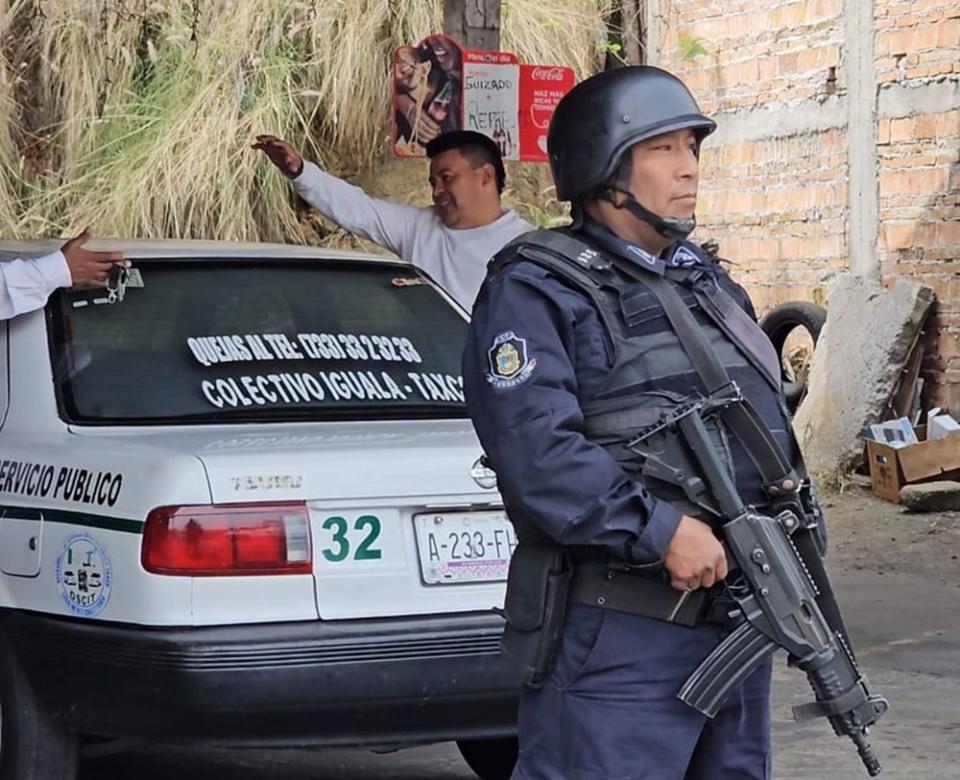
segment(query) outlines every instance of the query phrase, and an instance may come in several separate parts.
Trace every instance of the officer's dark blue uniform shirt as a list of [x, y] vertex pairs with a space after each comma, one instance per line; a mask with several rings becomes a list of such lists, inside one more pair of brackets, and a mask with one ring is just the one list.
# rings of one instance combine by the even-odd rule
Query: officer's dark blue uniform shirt
[[[590, 300], [529, 261], [516, 261], [490, 276], [482, 287], [475, 305], [463, 359], [463, 375], [468, 408], [482, 445], [496, 473], [508, 513], [515, 525], [539, 528], [560, 545], [589, 547], [594, 552], [636, 564], [662, 560], [682, 515], [678, 508], [649, 494], [642, 484], [628, 477], [607, 450], [586, 440], [581, 405], [590, 400], [612, 367], [612, 358], [603, 326]], [[613, 251], [619, 239], [594, 222], [584, 230], [591, 241]], [[752, 315], [749, 299], [741, 291], [737, 300]], [[620, 250], [620, 254], [641, 263], [639, 257]]]

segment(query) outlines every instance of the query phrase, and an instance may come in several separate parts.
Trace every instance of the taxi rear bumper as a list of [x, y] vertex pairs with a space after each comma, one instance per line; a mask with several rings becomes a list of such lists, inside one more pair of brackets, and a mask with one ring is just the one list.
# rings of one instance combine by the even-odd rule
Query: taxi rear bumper
[[55, 618], [11, 611], [0, 618], [0, 632], [7, 638], [43, 706], [68, 730], [94, 735], [162, 741], [181, 740], [236, 746], [360, 745], [398, 745], [469, 738], [490, 738], [514, 735], [521, 674], [498, 651], [504, 622], [492, 613], [345, 621], [162, 629]]

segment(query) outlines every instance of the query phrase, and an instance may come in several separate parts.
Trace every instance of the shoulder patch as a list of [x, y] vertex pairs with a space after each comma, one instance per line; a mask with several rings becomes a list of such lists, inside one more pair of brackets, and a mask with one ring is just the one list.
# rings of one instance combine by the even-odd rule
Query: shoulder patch
[[702, 260], [700, 256], [687, 246], [679, 244], [670, 258], [671, 265], [678, 267], [688, 267], [702, 264]]
[[538, 361], [528, 355], [526, 340], [517, 336], [513, 331], [506, 331], [496, 336], [488, 352], [489, 370], [486, 377], [488, 382], [497, 389], [505, 389], [514, 387], [529, 379]]

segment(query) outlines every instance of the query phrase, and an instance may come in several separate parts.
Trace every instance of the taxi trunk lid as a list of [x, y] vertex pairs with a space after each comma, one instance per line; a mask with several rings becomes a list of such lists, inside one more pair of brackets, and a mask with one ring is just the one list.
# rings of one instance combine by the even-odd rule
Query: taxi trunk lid
[[322, 620], [483, 611], [502, 605], [506, 568], [515, 540], [495, 489], [480, 488], [470, 474], [481, 452], [468, 422], [462, 419], [335, 424], [285, 425], [271, 433], [259, 425], [256, 432], [213, 437], [196, 447], [195, 453], [205, 467], [214, 504], [305, 501], [309, 509], [317, 609]]

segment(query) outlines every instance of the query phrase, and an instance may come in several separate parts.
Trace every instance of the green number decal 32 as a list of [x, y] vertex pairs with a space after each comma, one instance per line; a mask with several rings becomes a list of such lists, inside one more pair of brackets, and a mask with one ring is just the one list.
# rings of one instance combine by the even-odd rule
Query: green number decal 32
[[[325, 559], [335, 563], [345, 561], [350, 555], [352, 546], [349, 534], [349, 522], [343, 516], [330, 516], [323, 522], [322, 527], [326, 530], [333, 532], [332, 541], [335, 546], [325, 548], [320, 551]], [[382, 550], [374, 546], [380, 535], [382, 526], [379, 518], [372, 515], [364, 515], [357, 518], [353, 525], [353, 530], [359, 532], [367, 531], [355, 549], [353, 560], [378, 560], [382, 558]]]

